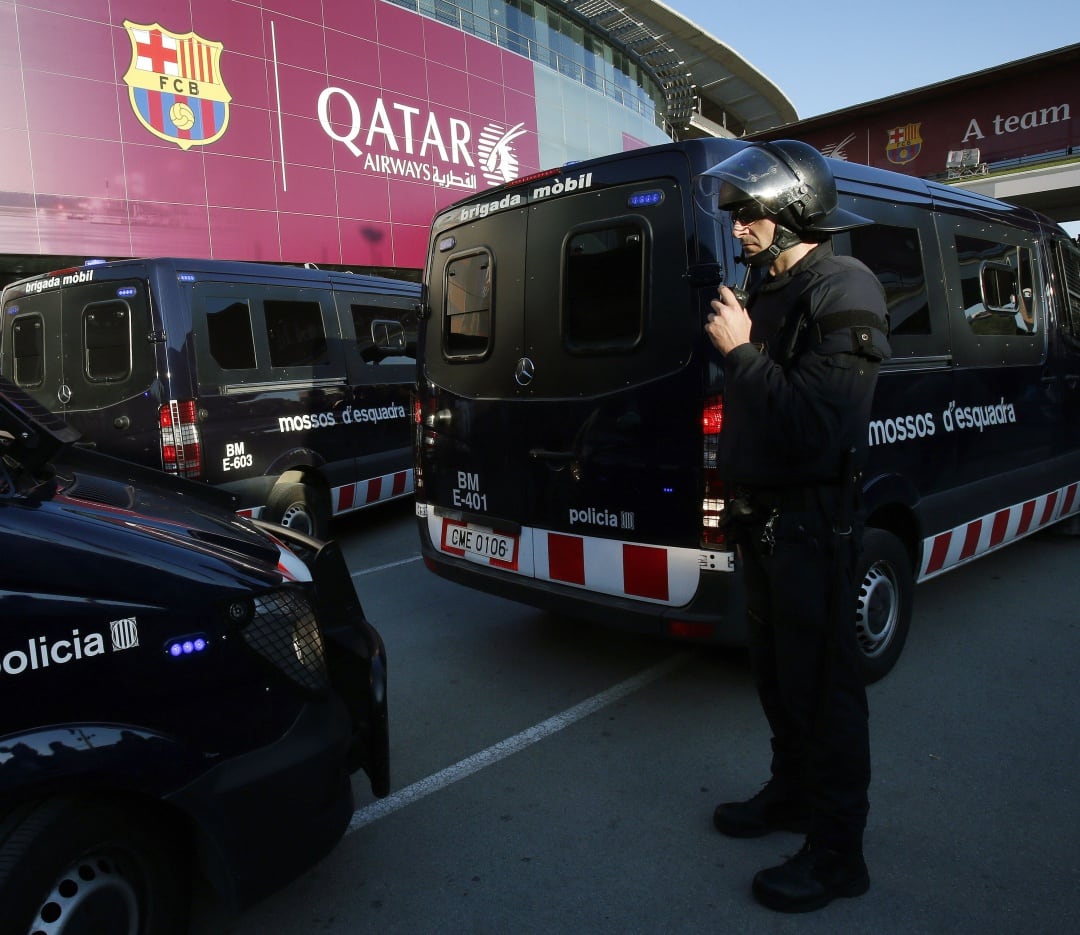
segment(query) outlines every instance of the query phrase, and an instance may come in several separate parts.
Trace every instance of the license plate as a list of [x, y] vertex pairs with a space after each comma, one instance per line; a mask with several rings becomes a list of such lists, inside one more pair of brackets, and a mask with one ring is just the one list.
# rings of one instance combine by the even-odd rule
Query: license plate
[[514, 566], [517, 558], [518, 537], [498, 533], [490, 529], [472, 524], [465, 524], [444, 518], [443, 537], [443, 547], [445, 551], [464, 557]]

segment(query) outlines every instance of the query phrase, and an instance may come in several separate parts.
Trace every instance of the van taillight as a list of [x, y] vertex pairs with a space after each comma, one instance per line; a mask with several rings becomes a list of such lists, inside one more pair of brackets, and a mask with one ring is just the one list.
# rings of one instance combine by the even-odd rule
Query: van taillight
[[720, 527], [720, 517], [724, 507], [725, 491], [718, 472], [718, 443], [723, 420], [723, 401], [721, 396], [706, 397], [703, 409], [702, 421], [703, 441], [703, 476], [704, 480], [701, 542], [704, 547], [726, 546], [726, 542], [724, 534]]
[[201, 445], [197, 423], [197, 408], [194, 400], [173, 400], [159, 407], [159, 422], [163, 468], [166, 472], [189, 478], [202, 479]]

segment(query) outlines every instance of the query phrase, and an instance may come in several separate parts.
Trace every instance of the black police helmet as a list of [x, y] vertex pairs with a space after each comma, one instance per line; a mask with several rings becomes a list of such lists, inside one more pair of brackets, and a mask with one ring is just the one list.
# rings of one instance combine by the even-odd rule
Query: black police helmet
[[817, 149], [801, 141], [781, 140], [750, 144], [706, 171], [698, 180], [699, 188], [707, 194], [716, 194], [715, 209], [724, 210], [743, 202], [755, 202], [776, 221], [805, 240], [818, 241], [838, 232], [874, 223], [869, 219], [839, 207], [835, 182], [827, 160]]

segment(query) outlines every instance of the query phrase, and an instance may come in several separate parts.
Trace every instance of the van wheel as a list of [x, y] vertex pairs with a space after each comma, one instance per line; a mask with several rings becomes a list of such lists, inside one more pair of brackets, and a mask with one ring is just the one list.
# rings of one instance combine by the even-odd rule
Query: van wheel
[[281, 477], [270, 493], [262, 518], [271, 523], [276, 523], [317, 539], [326, 539], [328, 535], [329, 515], [329, 497], [323, 488], [302, 481], [289, 479], [301, 477], [295, 472], [289, 472]]
[[178, 854], [165, 830], [137, 811], [104, 802], [82, 799], [59, 799], [42, 804], [11, 822], [0, 842], [0, 906], [4, 906], [4, 931], [24, 935], [53, 933], [102, 932], [118, 935], [177, 935], [187, 931], [190, 901], [190, 868], [187, 855]]
[[859, 652], [859, 662], [865, 684], [870, 684], [884, 677], [898, 661], [908, 634], [911, 619], [914, 583], [909, 556], [901, 541], [890, 532], [872, 527], [865, 530], [862, 550], [858, 563], [855, 625]]

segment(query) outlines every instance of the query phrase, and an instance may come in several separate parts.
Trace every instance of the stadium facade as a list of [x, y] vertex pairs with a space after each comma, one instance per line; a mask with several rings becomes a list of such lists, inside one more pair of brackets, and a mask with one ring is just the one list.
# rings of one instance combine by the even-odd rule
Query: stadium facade
[[0, 0], [0, 68], [7, 93], [0, 99], [0, 282], [88, 258], [164, 255], [269, 261], [415, 274], [422, 264], [430, 219], [439, 208], [469, 193], [565, 162], [696, 134], [743, 135], [795, 120], [792, 104], [765, 76], [672, 9], [651, 0], [614, 5], [606, 0], [68, 0]]

